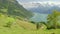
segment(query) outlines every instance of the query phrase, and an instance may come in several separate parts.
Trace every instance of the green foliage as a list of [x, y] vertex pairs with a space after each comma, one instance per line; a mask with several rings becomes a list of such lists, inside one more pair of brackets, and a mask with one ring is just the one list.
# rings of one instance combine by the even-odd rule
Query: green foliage
[[3, 26], [5, 27], [11, 28], [12, 23], [10, 22], [8, 22], [7, 24], [6, 22], [6, 25]]
[[14, 25], [15, 20], [13, 18], [9, 17], [7, 19], [8, 23], [7, 21], [6, 25], [3, 26], [8, 27], [10, 28], [12, 25], [13, 23]]
[[60, 20], [57, 19], [60, 19], [60, 18], [58, 18], [60, 16], [60, 12], [58, 11], [53, 11], [53, 13], [49, 15], [48, 16], [47, 21], [48, 19], [47, 26], [48, 30], [49, 29], [53, 28], [54, 29], [58, 28], [58, 23], [59, 25], [58, 21]]
[[36, 23], [33, 21], [29, 21], [34, 24]]
[[24, 8], [23, 7], [23, 6], [19, 4], [16, 0], [0, 0], [0, 13], [9, 15], [10, 16], [16, 17], [16, 16], [24, 18], [28, 18], [32, 17], [33, 13], [29, 11], [28, 11]]
[[[33, 30], [26, 30], [26, 29], [24, 29], [21, 27], [21, 24], [22, 26], [26, 26], [26, 28], [28, 28], [28, 29], [35, 26], [30, 23], [30, 25], [33, 25], [29, 27], [29, 26], [28, 26], [29, 24], [28, 23], [25, 24], [25, 21], [23, 22], [21, 21], [21, 23], [20, 23], [20, 21], [17, 21], [18, 23], [20, 23], [19, 25], [17, 23], [14, 25], [9, 29], [9, 28], [3, 27], [3, 25], [7, 24], [10, 21], [13, 23], [15, 19], [11, 17], [8, 17], [9, 16], [3, 15], [3, 14], [0, 14], [0, 32], [1, 34], [51, 34], [51, 33], [60, 34], [60, 29], [56, 29], [56, 30], [43, 30], [42, 28], [41, 30], [35, 30], [33, 31]], [[27, 26], [26, 24], [28, 24]], [[24, 23], [24, 24], [23, 24]], [[22, 24], [23, 24], [23, 25]]]
[[[2, 14], [0, 14], [0, 25], [3, 26], [7, 27], [11, 27], [11, 26], [15, 21], [15, 19], [11, 17], [6, 16]], [[2, 25], [2, 23], [3, 23], [3, 24]]]

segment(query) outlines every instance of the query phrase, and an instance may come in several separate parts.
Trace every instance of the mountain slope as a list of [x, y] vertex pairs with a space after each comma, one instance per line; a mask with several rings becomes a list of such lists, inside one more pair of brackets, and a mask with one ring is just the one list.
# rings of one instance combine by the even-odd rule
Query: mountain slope
[[26, 9], [21, 6], [23, 5], [21, 5], [15, 0], [0, 0], [0, 13], [2, 13], [10, 16], [17, 17], [28, 18], [32, 17], [32, 12], [27, 11]]
[[[13, 30], [10, 31], [15, 30], [15, 29], [18, 29], [16, 30], [17, 31], [17, 30], [36, 30], [36, 25], [29, 22], [27, 20], [33, 16], [33, 13], [26, 10], [25, 8], [23, 8], [20, 4], [18, 4], [18, 2], [16, 0], [0, 0], [0, 27], [1, 29], [0, 30], [2, 29], [2, 30], [8, 29], [6, 27], [9, 27]], [[26, 18], [28, 19], [25, 21]], [[14, 18], [15, 16], [16, 18]], [[19, 19], [16, 19], [19, 18]], [[19, 20], [20, 19], [20, 20]], [[22, 20], [21, 19], [22, 19]], [[10, 25], [10, 26], [9, 26]], [[3, 29], [4, 28], [4, 29]]]

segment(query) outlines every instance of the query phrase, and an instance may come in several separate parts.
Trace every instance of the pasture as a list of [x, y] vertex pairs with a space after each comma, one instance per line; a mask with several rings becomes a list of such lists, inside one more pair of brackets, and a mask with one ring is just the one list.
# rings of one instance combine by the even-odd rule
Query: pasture
[[[3, 16], [5, 15], [1, 15], [0, 18], [0, 34], [60, 34], [60, 29], [53, 29], [49, 30], [45, 29], [40, 29], [36, 30], [36, 25], [25, 21], [23, 21], [9, 17]], [[10, 23], [8, 22], [12, 22], [11, 28], [5, 27], [6, 23]], [[10, 19], [9, 20], [9, 18], [10, 18]]]

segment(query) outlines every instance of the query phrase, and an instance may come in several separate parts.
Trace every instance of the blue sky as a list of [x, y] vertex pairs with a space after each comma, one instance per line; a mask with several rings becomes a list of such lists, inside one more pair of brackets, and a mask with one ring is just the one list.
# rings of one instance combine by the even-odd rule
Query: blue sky
[[31, 2], [36, 1], [34, 2], [41, 1], [60, 1], [60, 0], [18, 0], [21, 2]]

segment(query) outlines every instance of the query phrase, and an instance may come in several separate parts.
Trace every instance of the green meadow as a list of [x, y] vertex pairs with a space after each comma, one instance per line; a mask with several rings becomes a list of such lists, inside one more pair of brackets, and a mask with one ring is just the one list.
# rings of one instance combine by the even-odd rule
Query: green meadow
[[[52, 33], [56, 34], [60, 34], [60, 29], [55, 29], [47, 30], [46, 28], [42, 29], [38, 29], [37, 31], [36, 26], [36, 25], [23, 20], [23, 21], [10, 17], [8, 17], [4, 15], [0, 15], [0, 34], [54, 34]], [[10, 23], [8, 22], [12, 22], [12, 25], [9, 27], [5, 27], [7, 23]]]
[[[59, 11], [55, 11], [51, 13], [53, 14], [49, 14], [47, 17], [47, 22], [46, 23], [42, 21], [40, 22], [36, 22], [28, 20], [33, 17], [35, 14], [32, 12], [27, 10], [15, 0], [0, 0], [0, 34], [60, 34], [60, 12]], [[42, 18], [40, 19], [44, 20]], [[41, 16], [43, 17], [45, 16]]]

